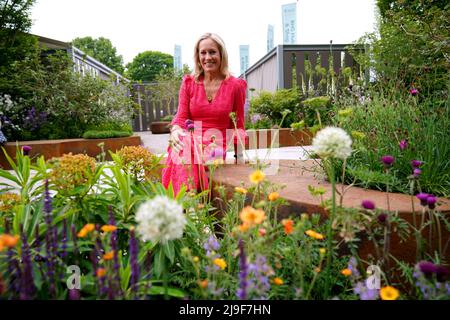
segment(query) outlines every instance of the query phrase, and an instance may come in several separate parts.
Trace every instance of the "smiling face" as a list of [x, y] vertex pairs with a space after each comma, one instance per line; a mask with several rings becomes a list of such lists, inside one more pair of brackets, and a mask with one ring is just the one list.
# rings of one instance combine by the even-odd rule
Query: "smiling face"
[[214, 40], [209, 38], [202, 40], [199, 44], [199, 61], [205, 73], [212, 73], [212, 74], [220, 72], [221, 64], [221, 57], [219, 48], [217, 44]]

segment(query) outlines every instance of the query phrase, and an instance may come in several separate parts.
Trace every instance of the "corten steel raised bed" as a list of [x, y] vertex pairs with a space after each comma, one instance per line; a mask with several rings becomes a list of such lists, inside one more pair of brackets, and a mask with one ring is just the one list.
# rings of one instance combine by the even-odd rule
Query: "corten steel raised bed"
[[150, 126], [150, 131], [151, 129], [152, 134], [159, 134], [170, 133], [170, 128], [169, 126], [171, 122], [165, 121], [159, 121], [155, 122], [152, 122]]
[[[100, 139], [72, 139], [50, 140], [23, 141], [13, 142], [8, 142], [3, 146], [10, 157], [15, 158], [17, 144], [21, 148], [22, 146], [27, 145], [31, 147], [30, 155], [31, 159], [42, 155], [46, 160], [66, 154], [70, 153], [75, 154], [81, 153], [94, 157], [100, 154], [102, 150], [99, 144], [104, 143], [103, 149], [106, 153], [106, 158], [110, 160], [108, 149], [114, 152], [125, 146], [136, 146], [141, 145], [141, 138], [137, 135], [132, 135], [134, 136], [127, 137]], [[11, 169], [5, 157], [3, 150], [0, 149], [0, 166], [4, 169]]]

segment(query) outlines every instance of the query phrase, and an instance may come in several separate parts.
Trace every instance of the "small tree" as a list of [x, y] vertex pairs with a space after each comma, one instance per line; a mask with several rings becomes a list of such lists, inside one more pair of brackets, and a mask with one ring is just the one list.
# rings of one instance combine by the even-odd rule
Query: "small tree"
[[127, 77], [137, 81], [151, 82], [155, 80], [158, 75], [162, 72], [168, 72], [173, 70], [173, 57], [169, 54], [164, 53], [157, 51], [146, 51], [141, 53], [140, 53], [135, 57], [131, 63], [127, 64]]
[[87, 54], [93, 57], [112, 69], [119, 73], [123, 74], [124, 71], [123, 60], [122, 56], [117, 54], [116, 48], [114, 47], [109, 39], [102, 37], [97, 38], [99, 39], [94, 39], [89, 36], [87, 37], [79, 38], [75, 38], [72, 42], [73, 45]]

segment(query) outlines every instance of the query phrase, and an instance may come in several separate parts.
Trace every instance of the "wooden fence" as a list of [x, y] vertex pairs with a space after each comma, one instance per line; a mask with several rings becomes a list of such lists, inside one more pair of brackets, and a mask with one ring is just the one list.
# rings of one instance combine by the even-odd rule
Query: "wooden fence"
[[174, 115], [177, 110], [178, 96], [176, 95], [169, 99], [161, 100], [152, 95], [152, 90], [153, 84], [132, 84], [134, 101], [141, 106], [141, 112], [136, 117], [133, 122], [133, 129], [135, 132], [140, 131], [149, 131], [151, 122], [160, 121], [162, 118], [168, 115]]

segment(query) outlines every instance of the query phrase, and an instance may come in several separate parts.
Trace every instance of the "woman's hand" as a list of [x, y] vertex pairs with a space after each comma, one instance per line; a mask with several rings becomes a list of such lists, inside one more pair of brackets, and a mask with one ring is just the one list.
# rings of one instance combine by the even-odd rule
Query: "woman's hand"
[[186, 135], [186, 134], [182, 128], [176, 125], [172, 127], [170, 136], [169, 140], [169, 144], [173, 150], [177, 153], [179, 153], [183, 148], [183, 144], [182, 140]]

